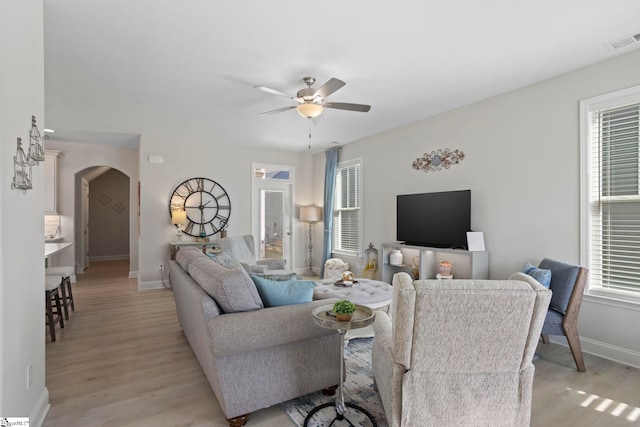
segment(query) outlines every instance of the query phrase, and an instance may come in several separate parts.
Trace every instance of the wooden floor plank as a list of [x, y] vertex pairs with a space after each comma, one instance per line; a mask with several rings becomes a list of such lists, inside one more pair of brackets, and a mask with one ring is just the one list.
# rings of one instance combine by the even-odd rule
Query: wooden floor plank
[[[209, 385], [177, 321], [172, 292], [168, 289], [138, 291], [136, 281], [128, 278], [128, 261], [94, 262], [74, 286], [76, 308], [63, 330], [57, 329], [57, 342], [46, 343], [46, 382], [50, 395], [51, 408], [45, 422], [44, 427], [97, 427], [101, 426], [136, 427], [206, 426], [223, 427], [228, 425]], [[544, 356], [536, 365], [531, 425], [535, 427], [558, 426], [625, 426], [640, 425], [640, 370], [586, 354], [587, 373], [577, 373], [570, 352], [566, 347], [550, 344], [540, 345], [539, 350]], [[251, 414], [247, 427], [281, 427], [292, 426], [287, 416], [277, 406]]]

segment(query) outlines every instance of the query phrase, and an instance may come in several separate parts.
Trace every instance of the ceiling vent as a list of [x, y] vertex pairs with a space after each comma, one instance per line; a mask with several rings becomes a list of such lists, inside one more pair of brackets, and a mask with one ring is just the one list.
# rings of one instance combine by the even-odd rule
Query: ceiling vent
[[637, 45], [636, 47], [640, 46], [640, 33], [637, 33], [630, 35], [618, 40], [604, 44], [606, 48], [611, 51], [616, 51], [622, 49], [628, 48], [632, 46]]

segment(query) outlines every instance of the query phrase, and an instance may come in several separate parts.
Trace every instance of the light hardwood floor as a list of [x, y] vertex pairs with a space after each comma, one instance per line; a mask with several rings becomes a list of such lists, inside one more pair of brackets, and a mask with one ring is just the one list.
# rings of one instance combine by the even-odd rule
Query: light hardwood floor
[[[141, 426], [228, 426], [219, 406], [178, 324], [171, 289], [138, 291], [136, 281], [128, 278], [128, 262], [111, 261], [92, 264], [85, 274], [78, 276], [78, 283], [74, 284], [75, 311], [63, 330], [57, 329], [57, 342], [46, 344], [46, 382], [50, 395], [51, 408], [45, 422], [44, 427]], [[640, 370], [628, 367], [586, 354], [587, 373], [577, 373], [568, 348], [551, 344], [539, 346], [544, 358], [536, 363], [532, 417], [532, 426], [621, 426], [640, 425]], [[276, 406], [252, 414], [247, 427], [292, 427], [287, 416]]]

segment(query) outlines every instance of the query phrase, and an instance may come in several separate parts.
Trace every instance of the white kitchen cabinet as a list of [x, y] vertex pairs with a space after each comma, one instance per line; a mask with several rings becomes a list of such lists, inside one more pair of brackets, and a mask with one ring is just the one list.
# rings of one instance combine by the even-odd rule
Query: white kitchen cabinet
[[46, 149], [45, 152], [44, 171], [45, 177], [45, 215], [58, 215], [58, 159], [61, 152], [57, 150], [50, 150]]

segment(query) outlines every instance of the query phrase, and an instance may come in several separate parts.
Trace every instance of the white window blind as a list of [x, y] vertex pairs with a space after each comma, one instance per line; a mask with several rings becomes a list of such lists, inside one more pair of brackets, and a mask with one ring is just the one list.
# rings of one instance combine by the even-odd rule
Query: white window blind
[[361, 208], [361, 189], [362, 185], [361, 162], [352, 162], [347, 164], [342, 164], [338, 166], [336, 174], [336, 180], [334, 210], [333, 239], [333, 252], [356, 256], [361, 250], [362, 233]]
[[588, 107], [588, 128], [589, 204], [589, 241], [590, 291], [601, 292], [612, 292], [623, 296], [627, 294], [640, 295], [640, 102], [628, 103], [628, 97], [626, 101], [594, 103]]

